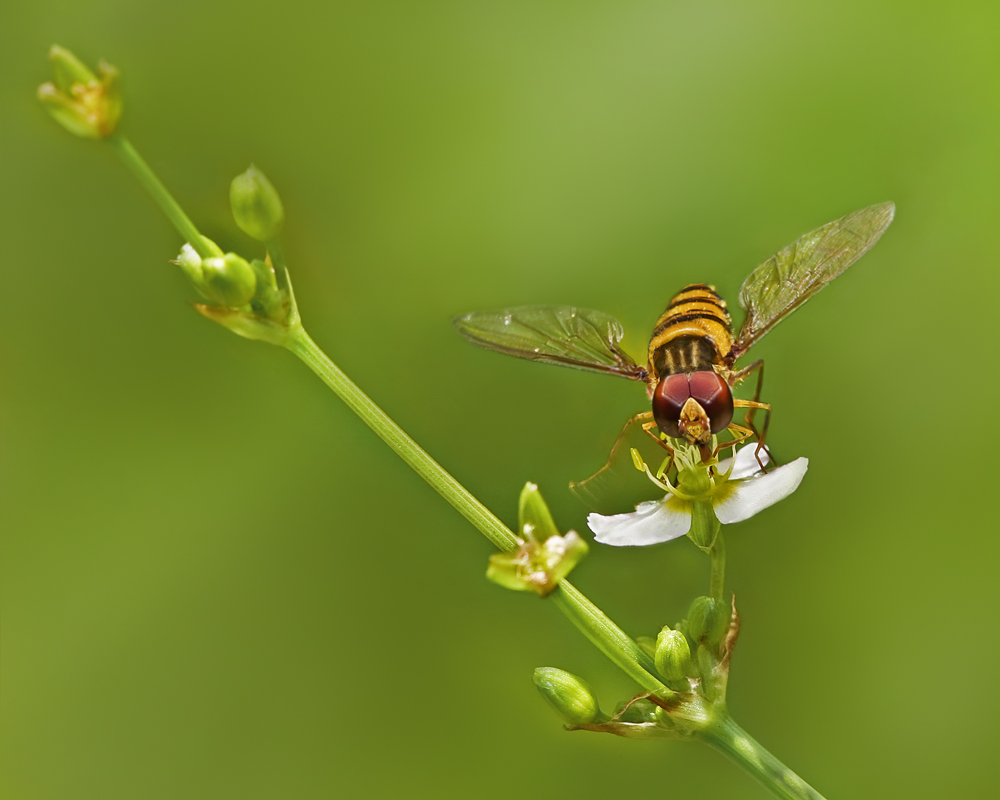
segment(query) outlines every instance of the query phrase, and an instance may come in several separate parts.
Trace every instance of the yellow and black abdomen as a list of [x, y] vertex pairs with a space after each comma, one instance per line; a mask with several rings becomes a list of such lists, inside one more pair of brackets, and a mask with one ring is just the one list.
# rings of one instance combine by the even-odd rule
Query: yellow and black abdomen
[[674, 297], [655, 325], [649, 344], [649, 383], [654, 386], [663, 375], [712, 369], [714, 364], [721, 364], [732, 348], [732, 332], [730, 316], [725, 303], [712, 287], [704, 284], [693, 284], [685, 287]]

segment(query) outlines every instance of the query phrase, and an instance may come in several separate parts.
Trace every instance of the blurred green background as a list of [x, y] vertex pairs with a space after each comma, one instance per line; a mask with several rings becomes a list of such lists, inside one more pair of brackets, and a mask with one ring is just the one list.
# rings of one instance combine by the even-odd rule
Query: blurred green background
[[[191, 311], [192, 289], [171, 265], [182, 242], [107, 148], [66, 135], [33, 100], [53, 41], [123, 70], [127, 103], [122, 127], [208, 236], [251, 257], [259, 252], [229, 219], [228, 181], [253, 160], [280, 189], [289, 216], [285, 239], [301, 310], [313, 338], [433, 455], [510, 524], [524, 480], [539, 481], [561, 525], [583, 530], [585, 510], [565, 488], [600, 465], [623, 419], [645, 406], [639, 386], [475, 350], [453, 333], [448, 319], [464, 311], [535, 302], [599, 307], [621, 318], [637, 355], [670, 295], [688, 281], [713, 281], [730, 300], [751, 268], [802, 233], [869, 203], [894, 199], [898, 218], [880, 244], [849, 273], [756, 348], [768, 363], [765, 395], [775, 408], [770, 440], [780, 457], [810, 456], [808, 479], [789, 501], [729, 531], [729, 580], [745, 619], [729, 694], [735, 719], [829, 798], [994, 796], [997, 752], [995, 446], [998, 153], [998, 5], [994, 2], [493, 2], [245, 3], [15, 0], [0, 11], [0, 226], [5, 244], [2, 328], [2, 796], [21, 800], [324, 797], [595, 797], [636, 791], [658, 797], [766, 798], [768, 793], [700, 744], [655, 745], [566, 732], [530, 683], [534, 666], [561, 666], [590, 680], [608, 709], [635, 688], [544, 601], [503, 591], [482, 579], [490, 545], [405, 466], [289, 353], [239, 339]], [[574, 582], [633, 635], [675, 620], [707, 585], [707, 563], [686, 540], [648, 549], [595, 548]]]

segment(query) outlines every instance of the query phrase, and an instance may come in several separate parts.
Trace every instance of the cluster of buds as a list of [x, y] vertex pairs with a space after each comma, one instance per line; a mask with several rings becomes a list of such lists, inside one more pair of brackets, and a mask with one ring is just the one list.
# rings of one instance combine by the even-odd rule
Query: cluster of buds
[[[637, 644], [647, 652], [669, 693], [662, 696], [649, 694], [629, 699], [610, 718], [596, 712], [583, 714], [579, 709], [598, 709], [590, 689], [578, 677], [550, 668], [536, 672], [536, 684], [571, 729], [598, 731], [633, 738], [675, 738], [710, 729], [724, 714], [730, 661], [740, 627], [736, 608], [721, 601], [721, 585], [717, 597], [700, 596], [691, 603], [686, 617], [673, 626], [664, 626], [655, 637], [638, 637]], [[609, 516], [591, 514], [587, 521], [598, 542], [611, 545], [651, 545], [686, 536], [699, 548], [710, 553], [716, 548], [721, 524], [742, 521], [793, 493], [809, 468], [804, 457], [765, 473], [760, 466], [769, 462], [768, 450], [753, 445], [742, 448], [731, 460], [706, 462], [697, 450], [675, 440], [674, 456], [654, 474], [633, 449], [634, 465], [665, 493], [663, 499], [641, 503], [634, 512]], [[677, 469], [672, 482], [666, 473], [671, 464]]]
[[96, 74], [67, 49], [54, 45], [50, 51], [54, 80], [40, 85], [37, 96], [55, 120], [71, 133], [82, 138], [110, 140], [169, 215], [187, 241], [175, 262], [187, 274], [196, 290], [208, 303], [195, 305], [200, 313], [245, 337], [284, 345], [299, 321], [290, 282], [280, 254], [279, 234], [284, 223], [284, 211], [279, 195], [263, 173], [253, 166], [234, 179], [230, 188], [231, 207], [238, 226], [250, 236], [267, 244], [267, 258], [249, 261], [234, 252], [227, 253], [197, 231], [128, 142], [115, 131], [123, 109], [117, 69], [101, 61]]
[[190, 244], [185, 244], [175, 263], [185, 271], [196, 289], [210, 304], [196, 304], [196, 309], [205, 316], [246, 337], [282, 344], [293, 326], [299, 323], [287, 270], [273, 263], [270, 250], [280, 246], [276, 240], [284, 221], [283, 207], [278, 193], [260, 170], [252, 166], [232, 181], [230, 195], [232, 211], [238, 226], [254, 238], [269, 243], [267, 258], [248, 261], [234, 253], [225, 253], [212, 241], [203, 236], [201, 254]]
[[673, 627], [665, 626], [656, 637], [640, 637], [637, 642], [653, 659], [657, 673], [671, 691], [670, 696], [640, 695], [622, 703], [611, 717], [601, 713], [591, 688], [581, 679], [567, 672], [550, 667], [535, 669], [534, 680], [537, 688], [571, 730], [588, 730], [637, 739], [680, 738], [709, 727], [724, 714], [729, 667], [739, 628], [739, 620], [734, 606], [730, 609], [714, 598], [698, 597], [692, 602], [687, 617]]

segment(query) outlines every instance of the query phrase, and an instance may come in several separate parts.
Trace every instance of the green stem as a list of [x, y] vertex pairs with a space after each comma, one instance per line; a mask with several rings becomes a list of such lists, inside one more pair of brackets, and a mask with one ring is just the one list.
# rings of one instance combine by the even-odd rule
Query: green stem
[[710, 595], [719, 602], [724, 602], [724, 586], [726, 555], [723, 535], [721, 529], [716, 534], [714, 541], [709, 550], [711, 568], [710, 587]]
[[[518, 543], [514, 534], [412, 439], [327, 357], [303, 329], [297, 328], [290, 338], [287, 347], [301, 359], [381, 438], [414, 470], [501, 550], [511, 552], [517, 549]], [[557, 606], [598, 648], [646, 690], [665, 698], [674, 694], [655, 677], [655, 668], [651, 658], [629, 637], [572, 585], [564, 580], [551, 596]]]
[[822, 796], [751, 737], [727, 715], [723, 714], [717, 724], [697, 735], [715, 749], [722, 753], [749, 773], [776, 796], [785, 800], [824, 800]]
[[564, 578], [550, 598], [581, 632], [611, 660], [647, 691], [665, 699], [674, 693], [655, 677], [655, 666], [651, 657], [571, 584]]
[[448, 473], [387, 415], [327, 357], [300, 326], [290, 337], [287, 347], [313, 370], [369, 427], [417, 473], [474, 525], [497, 547], [504, 552], [514, 552], [518, 547], [518, 542], [513, 533], [463, 486]]
[[118, 133], [113, 133], [107, 140], [133, 174], [154, 199], [185, 241], [191, 245], [203, 259], [214, 255], [204, 243], [200, 233], [163, 184], [127, 139]]

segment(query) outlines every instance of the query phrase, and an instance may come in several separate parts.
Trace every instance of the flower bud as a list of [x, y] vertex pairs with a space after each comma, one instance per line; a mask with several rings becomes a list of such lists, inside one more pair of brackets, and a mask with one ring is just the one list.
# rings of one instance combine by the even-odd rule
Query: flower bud
[[253, 298], [256, 288], [256, 277], [253, 269], [247, 261], [233, 253], [228, 253], [224, 256], [201, 259], [202, 280], [201, 291], [207, 298], [225, 307], [234, 308], [245, 305]]
[[695, 599], [690, 607], [687, 619], [687, 631], [692, 640], [699, 643], [706, 642], [714, 645], [721, 641], [729, 621], [729, 615], [725, 606], [712, 598], [703, 596]]
[[535, 669], [533, 676], [534, 683], [542, 695], [569, 725], [586, 725], [594, 722], [600, 715], [599, 707], [590, 687], [580, 679], [565, 671], [550, 667]]
[[233, 215], [239, 227], [250, 236], [258, 240], [266, 242], [279, 234], [284, 222], [284, 211], [279, 195], [263, 173], [252, 164], [246, 171], [233, 179], [230, 189], [230, 198]]
[[657, 638], [655, 656], [656, 668], [667, 681], [680, 681], [689, 674], [691, 667], [691, 652], [686, 636], [679, 631], [664, 627]]
[[191, 280], [199, 287], [202, 282], [202, 259], [190, 244], [184, 243], [180, 254], [174, 263], [181, 267]]
[[83, 138], [104, 138], [114, 132], [122, 112], [122, 100], [118, 82], [119, 70], [102, 61], [98, 68], [99, 76], [95, 74], [70, 52], [58, 46], [52, 46], [49, 56], [52, 62], [54, 82], [42, 84], [38, 90], [38, 98], [56, 121], [70, 132]]

